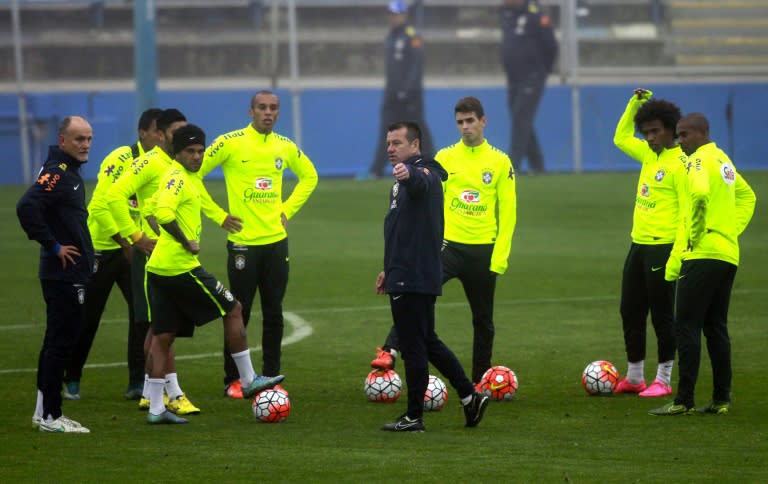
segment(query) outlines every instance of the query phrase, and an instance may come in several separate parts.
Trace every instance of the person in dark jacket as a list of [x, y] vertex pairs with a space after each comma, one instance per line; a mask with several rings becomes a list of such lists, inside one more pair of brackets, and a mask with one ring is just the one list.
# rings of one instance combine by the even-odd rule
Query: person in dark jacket
[[402, 120], [411, 120], [418, 123], [422, 129], [423, 143], [421, 147], [424, 154], [430, 156], [434, 154], [432, 139], [424, 118], [423, 82], [424, 56], [422, 41], [409, 21], [407, 4], [402, 0], [389, 1], [388, 9], [391, 29], [385, 41], [386, 81], [381, 107], [381, 123], [378, 140], [375, 146], [374, 156], [366, 177], [378, 177], [387, 174], [387, 164], [386, 127], [392, 123]]
[[550, 18], [542, 13], [541, 8], [536, 0], [504, 0], [501, 12], [502, 42], [501, 47], [501, 61], [506, 74], [508, 93], [508, 105], [512, 123], [510, 148], [508, 152], [516, 171], [520, 171], [522, 159], [527, 158], [529, 171], [535, 173], [546, 172], [544, 160], [534, 127], [534, 120], [542, 94], [556, 57], [558, 48]]
[[39, 274], [47, 313], [46, 330], [38, 361], [36, 409], [31, 421], [42, 431], [57, 432], [89, 433], [87, 428], [62, 414], [62, 385], [65, 368], [82, 329], [87, 285], [90, 279], [94, 262], [94, 251], [87, 223], [85, 185], [80, 173], [80, 166], [87, 161], [92, 139], [92, 127], [83, 117], [69, 116], [60, 123], [58, 134], [58, 146], [51, 146], [46, 160], [36, 180], [17, 203], [17, 216], [29, 239], [41, 244]]
[[442, 181], [447, 180], [447, 173], [438, 162], [421, 155], [421, 130], [416, 122], [397, 122], [389, 126], [386, 138], [387, 152], [395, 179], [390, 195], [390, 207], [384, 223], [385, 248], [384, 253], [384, 270], [378, 274], [376, 281], [376, 294], [388, 294], [394, 323], [400, 338], [400, 348], [405, 365], [408, 398], [407, 412], [394, 421], [383, 426], [382, 431], [424, 431], [423, 414], [423, 398], [428, 382], [430, 362], [445, 376], [456, 390], [463, 406], [467, 428], [479, 424], [490, 397], [477, 393], [455, 355], [439, 338], [435, 331], [435, 302], [442, 289], [442, 273], [441, 246], [443, 238], [443, 198]]

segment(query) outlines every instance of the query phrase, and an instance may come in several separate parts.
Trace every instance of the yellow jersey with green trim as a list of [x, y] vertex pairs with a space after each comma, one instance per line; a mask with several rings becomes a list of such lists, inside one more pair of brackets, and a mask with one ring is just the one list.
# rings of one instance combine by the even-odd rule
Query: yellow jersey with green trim
[[689, 249], [681, 255], [683, 260], [704, 259], [715, 259], [739, 265], [739, 250], [738, 237], [745, 229], [753, 216], [756, 200], [754, 192], [745, 179], [737, 172], [736, 167], [730, 159], [713, 141], [700, 147], [688, 157], [687, 169], [688, 173], [689, 209], [685, 225]]
[[[156, 202], [153, 196], [158, 189], [160, 177], [163, 176], [173, 161], [161, 147], [157, 146], [132, 162], [129, 170], [112, 185], [107, 194], [107, 200], [111, 214], [121, 235], [127, 238], [132, 234], [138, 231], [143, 231], [151, 240], [158, 237], [145, 219], [154, 214]], [[220, 226], [228, 214], [217, 205], [206, 191], [202, 196], [202, 209], [206, 216]], [[137, 198], [141, 214], [139, 226], [132, 220], [125, 206], [125, 201], [134, 193]]]
[[[631, 238], [634, 243], [646, 245], [654, 245], [675, 243], [678, 228], [684, 217], [684, 209], [687, 199], [685, 166], [686, 156], [679, 146], [663, 150], [658, 154], [652, 150], [646, 141], [635, 137], [634, 116], [647, 99], [639, 100], [633, 95], [617, 125], [614, 137], [614, 144], [627, 155], [641, 163], [641, 168], [637, 184]], [[681, 251], [683, 247], [675, 247], [672, 251]]]
[[[111, 237], [119, 232], [119, 231], [110, 211], [107, 199], [107, 194], [111, 186], [116, 183], [123, 173], [129, 169], [134, 159], [134, 152], [139, 157], [145, 154], [144, 149], [139, 141], [133, 146], [128, 145], [117, 148], [107, 155], [101, 163], [97, 177], [97, 183], [92, 193], [92, 197], [88, 206], [88, 226], [95, 250], [108, 250], [121, 248]], [[139, 217], [137, 201], [129, 198], [127, 202], [130, 215], [135, 221]]]
[[[174, 161], [169, 169], [161, 177], [159, 187], [155, 195], [155, 209], [154, 214], [159, 224], [164, 224], [175, 220], [187, 240], [200, 242], [200, 237], [202, 229], [201, 210], [204, 188], [201, 178], [194, 173], [190, 173], [179, 162]], [[161, 232], [156, 245], [146, 264], [146, 271], [163, 276], [173, 276], [187, 272], [201, 265], [197, 256], [184, 248], [181, 243], [162, 227]]]
[[[317, 185], [318, 175], [310, 159], [288, 138], [274, 132], [262, 135], [250, 124], [244, 128], [221, 135], [207, 148], [200, 173], [203, 177], [218, 166], [222, 166], [227, 192], [229, 212], [243, 220], [243, 230], [237, 233], [230, 233], [227, 239], [234, 243], [245, 245], [267, 245], [288, 237], [281, 219], [282, 213], [290, 220], [306, 202]], [[282, 198], [283, 174], [288, 168], [298, 177], [298, 182], [285, 202]]]
[[513, 166], [507, 154], [491, 145], [485, 139], [481, 145], [474, 147], [469, 147], [461, 141], [438, 151], [435, 158], [448, 173], [448, 179], [443, 183], [444, 197], [444, 240], [465, 244], [494, 244], [490, 270], [502, 275], [507, 269], [512, 240], [516, 222], [516, 185]]

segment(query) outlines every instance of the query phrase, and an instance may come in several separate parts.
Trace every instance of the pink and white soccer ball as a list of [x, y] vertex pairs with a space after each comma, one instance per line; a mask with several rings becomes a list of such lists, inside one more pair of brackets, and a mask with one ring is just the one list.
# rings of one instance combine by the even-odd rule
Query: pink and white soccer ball
[[586, 392], [591, 395], [607, 395], [612, 394], [620, 378], [620, 374], [616, 368], [611, 362], [604, 360], [596, 360], [587, 365], [582, 374], [582, 385]]
[[446, 405], [448, 398], [448, 389], [442, 380], [438, 377], [434, 375], [429, 375], [429, 379], [426, 391], [424, 397], [424, 411], [439, 411]]
[[286, 392], [278, 389], [268, 389], [262, 391], [255, 395], [252, 402], [252, 408], [254, 416], [261, 422], [268, 423], [279, 423], [285, 421], [289, 416], [291, 409], [291, 402]]
[[402, 388], [402, 382], [398, 374], [393, 370], [381, 370], [375, 369], [368, 374], [365, 380], [364, 387], [365, 394], [369, 401], [378, 402], [393, 403], [400, 397]]

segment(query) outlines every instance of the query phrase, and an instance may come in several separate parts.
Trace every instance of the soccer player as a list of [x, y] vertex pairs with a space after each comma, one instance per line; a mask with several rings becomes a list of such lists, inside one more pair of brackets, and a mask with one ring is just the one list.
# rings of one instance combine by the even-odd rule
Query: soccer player
[[[435, 158], [448, 172], [448, 179], [443, 183], [445, 231], [441, 254], [443, 267], [442, 284], [456, 277], [462, 284], [471, 309], [473, 330], [472, 380], [477, 383], [491, 364], [494, 335], [493, 309], [497, 275], [506, 272], [516, 220], [516, 190], [513, 167], [508, 156], [488, 143], [484, 136], [487, 119], [481, 102], [475, 96], [459, 99], [455, 106], [455, 121], [461, 137], [460, 141], [439, 151]], [[370, 364], [375, 368], [388, 369], [393, 367], [398, 345], [397, 330], [393, 328], [382, 348], [377, 350], [377, 356]]]
[[160, 179], [160, 187], [156, 195], [155, 217], [162, 230], [156, 246], [147, 262], [147, 283], [153, 322], [153, 337], [148, 358], [150, 369], [148, 382], [150, 406], [147, 418], [149, 424], [180, 424], [188, 421], [166, 409], [163, 403], [164, 375], [167, 375], [171, 344], [177, 335], [191, 336], [195, 327], [203, 325], [219, 316], [223, 317], [225, 338], [238, 370], [244, 396], [250, 397], [260, 391], [278, 384], [284, 377], [280, 375], [269, 377], [255, 376], [242, 320], [242, 309], [240, 304], [227, 289], [201, 266], [197, 256], [200, 250], [201, 218], [201, 199], [206, 197], [202, 180], [195, 174], [201, 167], [205, 146], [205, 133], [195, 125], [186, 125], [176, 130], [173, 137], [174, 162]]
[[[660, 397], [672, 394], [671, 378], [675, 354], [675, 340], [673, 326], [674, 284], [665, 280], [665, 267], [671, 254], [673, 258], [683, 250], [682, 243], [675, 244], [678, 229], [683, 218], [686, 195], [685, 155], [677, 144], [675, 127], [682, 114], [676, 105], [665, 100], [651, 99], [652, 92], [638, 87], [633, 93], [616, 127], [614, 138], [615, 145], [630, 157], [640, 162], [641, 167], [636, 190], [630, 248], [623, 268], [620, 309], [628, 367], [626, 375], [616, 386], [614, 393], [635, 393], [642, 397]], [[644, 363], [646, 351], [647, 318], [649, 311], [657, 340], [658, 363], [656, 377], [651, 385], [647, 387], [644, 376]], [[643, 136], [644, 141], [634, 137], [635, 129]]]
[[[110, 186], [116, 182], [124, 172], [130, 169], [132, 161], [155, 147], [160, 140], [156, 123], [163, 110], [156, 108], [150, 108], [141, 114], [138, 124], [138, 142], [115, 149], [103, 160], [88, 208], [88, 225], [95, 251], [94, 273], [88, 287], [88, 298], [86, 302], [84, 327], [64, 375], [65, 390], [63, 396], [68, 399], [79, 399], [80, 380], [106, 304], [113, 286], [117, 284], [128, 306], [129, 317], [127, 357], [129, 377], [125, 398], [131, 400], [139, 400], [143, 388], [145, 359], [143, 346], [149, 322], [135, 320], [132, 294], [130, 260], [131, 250], [129, 242], [119, 234], [111, 215], [105, 198]], [[132, 207], [136, 205], [135, 198], [131, 200]]]
[[694, 412], [694, 393], [700, 363], [702, 330], [707, 340], [707, 347], [712, 368], [713, 390], [711, 402], [695, 411], [720, 415], [729, 413], [731, 404], [731, 351], [727, 320], [731, 292], [739, 260], [738, 238], [747, 226], [753, 214], [756, 201], [754, 192], [726, 154], [709, 139], [709, 123], [702, 113], [691, 113], [678, 120], [677, 129], [680, 145], [688, 157], [687, 166], [689, 195], [682, 238], [688, 246], [679, 260], [670, 259], [669, 279], [677, 279], [677, 294], [675, 316], [675, 331], [679, 362], [678, 389], [674, 401], [650, 411], [650, 415], [684, 415]]
[[81, 330], [84, 317], [84, 306], [88, 296], [86, 288], [91, 275], [94, 258], [94, 251], [87, 225], [87, 213], [85, 201], [85, 184], [80, 174], [80, 166], [87, 161], [93, 135], [92, 127], [83, 117], [69, 115], [60, 124], [58, 134], [58, 146], [52, 146], [36, 180], [20, 199], [16, 208], [20, 224], [30, 240], [36, 240], [41, 245], [39, 275], [47, 314], [45, 335], [39, 355], [37, 375], [37, 403], [31, 422], [42, 431], [55, 432], [88, 433], [89, 429], [63, 415], [61, 391], [64, 371]]
[[422, 156], [420, 152], [421, 132], [417, 122], [399, 122], [388, 126], [387, 151], [395, 181], [391, 189], [389, 209], [384, 222], [384, 269], [376, 278], [376, 293], [388, 295], [394, 324], [397, 329], [405, 365], [407, 392], [407, 411], [396, 420], [383, 426], [381, 430], [397, 432], [424, 431], [424, 395], [428, 382], [430, 362], [451, 382], [464, 408], [466, 427], [475, 427], [481, 420], [490, 398], [475, 391], [455, 355], [439, 338], [435, 331], [434, 307], [437, 296], [441, 294], [442, 261], [440, 253], [444, 227], [442, 182], [447, 176], [446, 171], [434, 160]]
[[[144, 286], [146, 260], [154, 248], [159, 231], [153, 224], [154, 201], [152, 197], [158, 189], [160, 178], [171, 164], [172, 137], [175, 130], [187, 124], [185, 116], [179, 111], [173, 108], [164, 110], [157, 120], [160, 142], [145, 155], [134, 160], [130, 169], [115, 183], [109, 189], [106, 197], [110, 212], [120, 235], [134, 243], [131, 264], [134, 301], [134, 317], [138, 321], [151, 324], [148, 301]], [[166, 390], [169, 401], [169, 408], [177, 414], [199, 413], [199, 409], [191, 403], [180, 387], [175, 369], [173, 350], [169, 355], [170, 360], [166, 366], [169, 372], [166, 376]], [[240, 226], [238, 218], [229, 216], [208, 198], [202, 201], [206, 215], [227, 230], [238, 230]], [[127, 202], [134, 193], [138, 201], [141, 216], [138, 226], [132, 219]], [[147, 375], [145, 375], [145, 383], [139, 405], [139, 409], [148, 409], [150, 404], [147, 398]], [[151, 343], [152, 333], [150, 329], [145, 337], [144, 350], [148, 351]]]
[[[200, 172], [203, 177], [218, 166], [222, 167], [227, 190], [229, 211], [243, 219], [243, 231], [230, 233], [228, 237], [228, 277], [231, 290], [242, 305], [244, 326], [248, 325], [255, 293], [259, 291], [262, 316], [263, 375], [274, 376], [280, 373], [281, 359], [281, 348], [284, 326], [282, 303], [288, 283], [289, 261], [286, 225], [310, 197], [318, 182], [317, 172], [310, 159], [289, 139], [273, 131], [280, 112], [278, 96], [271, 91], [259, 91], [252, 97], [249, 112], [252, 122], [244, 128], [221, 135], [208, 147]], [[225, 394], [232, 398], [243, 398], [235, 364], [230, 355], [231, 349], [224, 348]], [[299, 179], [287, 200], [282, 200], [283, 174], [289, 168]]]

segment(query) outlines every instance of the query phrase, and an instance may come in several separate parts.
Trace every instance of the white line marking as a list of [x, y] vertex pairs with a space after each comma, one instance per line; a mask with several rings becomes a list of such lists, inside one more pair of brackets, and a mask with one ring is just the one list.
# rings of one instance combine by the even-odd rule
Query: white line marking
[[[293, 312], [284, 312], [284, 321], [288, 323], [292, 328], [292, 332], [282, 339], [282, 345], [289, 345], [302, 340], [310, 336], [313, 332], [312, 326], [305, 320]], [[217, 357], [221, 357], [221, 351], [214, 353], [210, 353], [187, 355], [177, 355], [175, 360], [191, 360]], [[86, 364], [84, 368], [100, 368], [127, 367], [127, 362], [121, 362]], [[27, 373], [36, 372], [38, 368], [27, 368], [25, 369], [0, 369], [0, 374], [19, 373]], [[253, 351], [261, 351], [261, 345], [249, 348]]]

